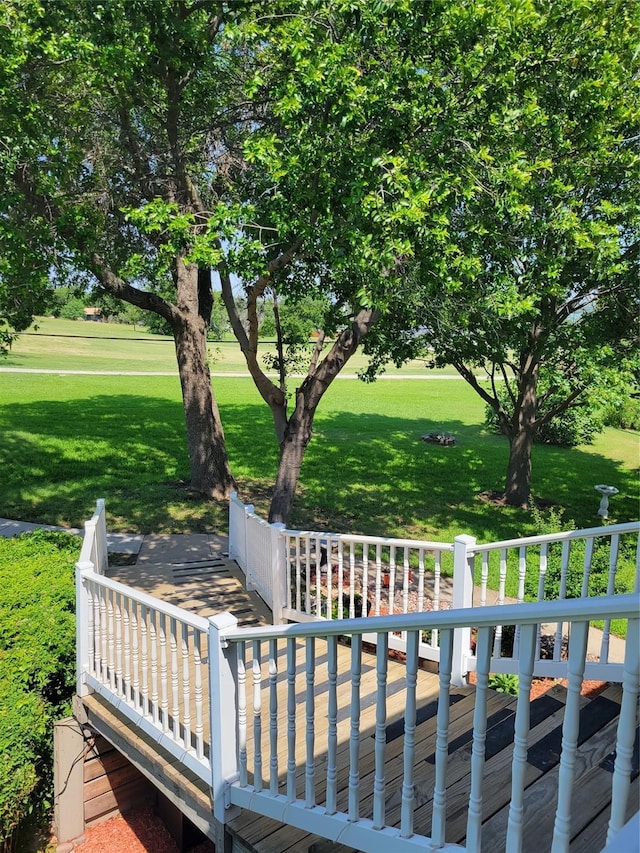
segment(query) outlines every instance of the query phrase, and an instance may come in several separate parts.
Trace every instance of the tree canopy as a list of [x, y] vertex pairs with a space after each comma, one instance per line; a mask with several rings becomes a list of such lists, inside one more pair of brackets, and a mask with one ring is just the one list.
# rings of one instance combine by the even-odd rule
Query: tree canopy
[[576, 0], [562, 3], [524, 3], [508, 12], [499, 4], [474, 17], [457, 79], [446, 89], [452, 142], [460, 150], [460, 170], [473, 175], [473, 191], [459, 194], [449, 219], [445, 276], [434, 266], [431, 246], [418, 242], [404, 309], [371, 347], [379, 363], [392, 351], [398, 360], [419, 348], [429, 348], [435, 364], [452, 364], [494, 411], [511, 449], [504, 491], [509, 503], [526, 505], [531, 489], [531, 443], [548, 423], [622, 377], [628, 389], [638, 373], [638, 280], [640, 205], [640, 92], [637, 61], [640, 14], [636, 4], [623, 2], [595, 4]]
[[[400, 360], [420, 345], [432, 347], [437, 361], [452, 363], [495, 410], [513, 449], [506, 491], [515, 503], [528, 498], [531, 438], [543, 422], [577, 401], [595, 377], [619, 366], [632, 343], [628, 322], [637, 306], [630, 291], [637, 273], [638, 84], [635, 49], [639, 11], [629, 0], [545, 2], [443, 3], [302, 0], [203, 3], [196, 0], [50, 0], [7, 0], [1, 11], [0, 172], [6, 189], [1, 202], [0, 304], [15, 329], [23, 324], [52, 276], [73, 269], [114, 297], [155, 314], [172, 329], [183, 393], [192, 485], [201, 494], [223, 498], [233, 485], [207, 362], [206, 339], [213, 312], [212, 275], [218, 277], [229, 319], [257, 388], [271, 410], [281, 454], [270, 518], [287, 520], [320, 398], [360, 344], [367, 341], [374, 373], [389, 355]], [[280, 301], [320, 306], [315, 344], [294, 390], [290, 386], [284, 347], [297, 333], [277, 320]], [[259, 324], [265, 300], [276, 309], [279, 377], [273, 382], [259, 356]], [[476, 368], [489, 369], [489, 385], [476, 381]]]

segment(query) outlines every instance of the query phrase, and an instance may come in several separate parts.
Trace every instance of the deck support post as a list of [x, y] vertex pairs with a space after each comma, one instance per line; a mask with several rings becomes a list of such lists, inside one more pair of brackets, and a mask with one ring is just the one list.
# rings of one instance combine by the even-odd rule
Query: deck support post
[[[458, 535], [454, 541], [454, 559], [452, 609], [472, 608], [473, 604], [473, 564], [474, 558], [471, 550], [476, 543], [476, 538], [468, 535]], [[467, 670], [467, 658], [469, 654], [471, 645], [471, 627], [455, 628], [454, 632], [451, 683], [455, 686], [461, 686], [466, 682]]]
[[228, 804], [226, 788], [229, 780], [236, 778], [238, 773], [236, 724], [237, 714], [237, 669], [235, 656], [236, 648], [235, 643], [230, 646], [220, 637], [225, 631], [237, 627], [238, 620], [231, 613], [221, 613], [209, 618], [208, 652], [209, 664], [210, 749], [212, 801], [214, 818], [223, 827], [226, 822], [239, 814], [239, 809]]

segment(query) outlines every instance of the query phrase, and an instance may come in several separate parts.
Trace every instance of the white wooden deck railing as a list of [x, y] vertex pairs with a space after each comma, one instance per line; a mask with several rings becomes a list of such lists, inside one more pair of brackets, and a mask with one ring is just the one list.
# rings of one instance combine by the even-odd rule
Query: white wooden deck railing
[[209, 650], [208, 645], [209, 625], [207, 620], [108, 578], [78, 563], [76, 575], [77, 661], [77, 694], [82, 697], [93, 691], [105, 697], [125, 715], [133, 725], [158, 740], [171, 754], [208, 783], [212, 780], [209, 748], [204, 737], [210, 708], [208, 672]]
[[[480, 851], [485, 736], [487, 721], [488, 678], [491, 667], [494, 627], [502, 608], [495, 606], [482, 609], [374, 617], [365, 628], [364, 620], [240, 629], [228, 614], [210, 619], [218, 638], [219, 658], [211, 664], [212, 693], [226, 696], [219, 727], [225, 767], [236, 767], [214, 790], [214, 811], [222, 822], [229, 807], [235, 805], [364, 851], [407, 851], [426, 846], [438, 849], [446, 844], [446, 769], [448, 758], [449, 697], [455, 631], [473, 622], [478, 631], [477, 673], [471, 766], [471, 782], [465, 848], [450, 845], [446, 848]], [[577, 748], [581, 688], [584, 672], [589, 622], [604, 611], [614, 618], [628, 620], [628, 641], [624, 669], [622, 706], [616, 748], [618, 757], [612, 781], [612, 803], [609, 840], [623, 827], [629, 789], [639, 684], [640, 626], [637, 594], [518, 605], [503, 605], [505, 614], [520, 627], [519, 693], [515, 721], [511, 800], [506, 850], [519, 850], [522, 836], [522, 806], [525, 784], [530, 692], [539, 623], [547, 618], [569, 623], [568, 697], [565, 711], [553, 845], [554, 853], [568, 850], [573, 771]], [[441, 650], [433, 811], [430, 835], [416, 835], [413, 824], [416, 693], [419, 636], [423, 630], [440, 630]], [[407, 633], [402, 783], [394, 782], [394, 790], [401, 790], [400, 827], [389, 826], [386, 819], [385, 750], [386, 733], [388, 637], [399, 629]], [[372, 629], [377, 634], [377, 689], [373, 782], [366, 790], [360, 785], [359, 757], [361, 745], [359, 692], [363, 635]], [[347, 802], [337, 803], [337, 719], [349, 719], [349, 786]], [[350, 691], [337, 690], [336, 648], [340, 636], [348, 636], [351, 647]], [[314, 694], [316, 667], [321, 659], [327, 660], [328, 690], [325, 697]], [[320, 749], [327, 758], [320, 766], [315, 762], [317, 722], [326, 716], [328, 723]], [[278, 712], [278, 682], [287, 683], [286, 717]], [[236, 684], [234, 716], [230, 716], [224, 685]], [[302, 768], [296, 760], [296, 747], [305, 742], [306, 759]], [[279, 744], [287, 743], [286, 758], [280, 766]]]
[[[637, 701], [640, 636], [637, 595], [433, 612], [307, 624], [238, 629], [235, 618], [227, 613], [205, 620], [97, 574], [90, 569], [78, 568], [78, 694], [96, 691], [185, 766], [211, 785], [215, 818], [222, 823], [230, 820], [238, 806], [370, 853], [422, 849], [423, 845], [444, 846], [447, 840], [445, 775], [448, 756], [449, 697], [455, 631], [472, 624], [477, 627], [477, 679], [466, 846], [460, 850], [479, 851], [488, 684], [495, 623], [502, 613], [520, 627], [519, 695], [515, 726], [508, 850], [517, 850], [522, 830], [521, 810], [529, 719], [528, 705], [538, 624], [545, 619], [562, 620], [570, 625], [568, 702], [566, 706], [553, 851], [568, 850], [568, 831], [579, 709], [589, 621], [605, 611], [613, 618], [628, 620], [628, 639], [615, 770], [612, 779], [611, 839], [621, 829], [628, 799]], [[429, 835], [416, 835], [413, 824], [416, 687], [419, 637], [424, 630], [440, 632], [439, 702], [432, 819]], [[398, 827], [388, 826], [385, 766], [387, 707], [387, 668], [389, 637], [397, 631], [405, 632], [407, 639], [401, 786]], [[360, 685], [364, 631], [377, 634], [374, 778], [367, 786], [360, 783]], [[350, 688], [338, 690], [336, 663], [339, 636], [351, 638]], [[348, 802], [337, 799], [337, 748], [349, 750]], [[325, 660], [328, 676], [326, 693], [316, 694], [316, 670]], [[337, 720], [348, 720], [348, 744], [338, 742]], [[286, 710], [278, 707], [278, 684], [286, 683]], [[305, 743], [304, 760], [296, 760], [296, 744]], [[319, 748], [327, 757], [322, 764], [314, 760]], [[279, 747], [286, 743], [286, 757], [280, 764]]]
[[[470, 559], [466, 585], [471, 586], [473, 577], [478, 578], [478, 564], [480, 584], [476, 587], [473, 603], [483, 607], [491, 596], [499, 606], [514, 598], [518, 603], [528, 600], [545, 601], [559, 599], [598, 597], [604, 594], [611, 595], [619, 591], [619, 556], [623, 547], [632, 554], [636, 566], [632, 579], [634, 592], [640, 591], [640, 521], [484, 544], [469, 543]], [[536, 676], [563, 677], [567, 628], [562, 621], [546, 620], [544, 630], [539, 631], [536, 650]], [[597, 649], [592, 646], [591, 659], [587, 664], [587, 677], [591, 679], [620, 680], [623, 664], [610, 661], [611, 619], [603, 611], [598, 620], [602, 625]], [[502, 622], [496, 629], [493, 652], [494, 662], [502, 672], [517, 672], [520, 636], [517, 626], [513, 626], [512, 651], [505, 647], [503, 627], [510, 623]], [[499, 582], [497, 591], [489, 591], [487, 581], [492, 561], [498, 570]], [[510, 581], [515, 593], [510, 599], [506, 592]], [[472, 657], [467, 664], [473, 669]], [[596, 567], [606, 571], [595, 572]]]
[[[230, 504], [230, 552], [246, 572], [248, 585], [259, 592], [272, 609], [275, 625], [288, 620], [300, 622], [454, 608], [581, 597], [616, 593], [621, 549], [634, 553], [636, 591], [640, 590], [640, 521], [484, 544], [467, 535], [458, 536], [453, 543], [444, 543], [287, 529], [282, 525], [270, 525], [256, 515], [252, 506], [244, 506], [234, 492]], [[567, 625], [546, 621], [540, 629], [535, 658], [535, 675], [561, 678], [565, 668]], [[495, 633], [492, 672], [516, 673], [521, 633], [512, 624], [502, 620]], [[587, 678], [616, 680], [621, 677], [622, 663], [609, 661], [611, 621], [605, 618], [597, 655], [592, 653], [587, 664]], [[471, 625], [456, 632], [453, 662], [453, 680], [459, 684], [476, 666]], [[438, 629], [419, 637], [419, 657], [438, 662], [441, 656]], [[406, 636], [402, 633], [389, 637], [390, 648], [406, 651]], [[496, 591], [487, 587], [491, 569], [498, 579]], [[605, 586], [594, 589], [595, 578], [607, 577]], [[508, 645], [505, 640], [506, 626], [510, 625]], [[592, 571], [606, 565], [606, 573]]]

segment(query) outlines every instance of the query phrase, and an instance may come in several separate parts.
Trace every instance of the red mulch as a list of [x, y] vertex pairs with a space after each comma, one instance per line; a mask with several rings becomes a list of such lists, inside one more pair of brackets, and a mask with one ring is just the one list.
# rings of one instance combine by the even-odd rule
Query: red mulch
[[[74, 853], [145, 853], [149, 851], [156, 853], [180, 853], [180, 848], [160, 817], [155, 814], [151, 805], [129, 812], [125, 815], [113, 817], [86, 830], [83, 842], [74, 847]], [[192, 853], [214, 853], [214, 845], [207, 840], [192, 849]]]

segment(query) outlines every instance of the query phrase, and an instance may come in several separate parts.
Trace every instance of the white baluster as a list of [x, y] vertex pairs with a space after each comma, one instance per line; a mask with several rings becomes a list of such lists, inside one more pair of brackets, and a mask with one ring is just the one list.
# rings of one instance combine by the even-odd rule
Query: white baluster
[[611, 814], [607, 836], [607, 845], [624, 826], [630, 788], [630, 778], [636, 726], [636, 713], [640, 683], [640, 620], [631, 618], [628, 622], [623, 677], [623, 694], [617, 731], [616, 754], [612, 784]]
[[514, 747], [512, 759], [512, 783], [506, 843], [506, 850], [518, 853], [522, 850], [522, 840], [524, 805], [524, 791], [526, 780], [528, 738], [530, 727], [530, 697], [533, 668], [538, 639], [538, 625], [527, 625], [522, 627], [521, 648], [519, 663], [519, 689], [514, 728]]
[[[433, 600], [432, 609], [434, 612], [440, 610], [440, 604], [441, 558], [441, 553], [439, 550], [435, 552], [434, 559], [434, 577]], [[439, 630], [434, 628], [431, 635], [431, 645], [433, 648], [437, 648], [439, 644]]]
[[[610, 545], [609, 564], [607, 595], [613, 595], [615, 591], [615, 580], [619, 549], [619, 534], [614, 534], [611, 539]], [[611, 619], [607, 618], [604, 622], [600, 654], [600, 661], [608, 664], [610, 639]]]
[[368, 616], [369, 588], [369, 564], [368, 560], [369, 552], [369, 548], [368, 544], [363, 544], [362, 549], [362, 559], [363, 563], [362, 578], [362, 616], [364, 617]]
[[409, 576], [410, 571], [409, 562], [409, 550], [408, 546], [404, 546], [403, 563], [403, 613], [409, 613], [409, 585], [410, 581]]
[[87, 656], [90, 673], [96, 676], [99, 674], [98, 647], [96, 632], [96, 614], [99, 618], [98, 604], [93, 586], [86, 577], [83, 581], [86, 591], [87, 615]]
[[124, 679], [123, 694], [126, 702], [131, 704], [133, 700], [131, 678], [131, 621], [130, 614], [133, 603], [129, 598], [123, 597], [123, 642], [124, 664]]
[[199, 759], [204, 758], [204, 728], [203, 689], [202, 666], [202, 633], [196, 629], [194, 633], [194, 641], [193, 645], [194, 659], [194, 688], [195, 710], [196, 715], [194, 735], [195, 735], [196, 754]]
[[565, 853], [569, 849], [571, 822], [571, 806], [579, 729], [580, 697], [586, 656], [589, 622], [574, 622], [571, 624], [568, 666], [568, 692], [562, 730], [562, 745], [560, 763], [558, 774], [558, 794], [552, 845], [551, 849], [552, 853]]
[[394, 612], [395, 600], [396, 567], [396, 549], [394, 545], [389, 546], [389, 613], [391, 616]]
[[169, 625], [170, 646], [171, 668], [172, 708], [173, 738], [177, 743], [180, 738], [180, 704], [179, 706], [180, 692], [179, 674], [178, 663], [178, 650], [177, 623], [175, 618], [170, 618]]
[[311, 587], [311, 561], [309, 548], [307, 547], [305, 551], [305, 575], [306, 579], [305, 590], [305, 613], [310, 613], [311, 611], [310, 603]]
[[360, 719], [361, 707], [360, 690], [362, 666], [362, 634], [352, 635], [351, 648], [351, 691], [350, 714], [349, 765], [349, 821], [354, 822], [359, 819], [359, 785], [360, 779], [359, 764]]
[[481, 574], [480, 595], [479, 606], [482, 607], [486, 606], [486, 596], [488, 579], [489, 561], [489, 552], [485, 551], [482, 555], [481, 564]]
[[[519, 549], [518, 586], [517, 599], [521, 604], [524, 600], [527, 559], [527, 548], [524, 546]], [[516, 625], [515, 629], [513, 651], [513, 657], [517, 659], [519, 657], [520, 641], [520, 625]]]
[[114, 603], [113, 599], [114, 593], [110, 590], [106, 590], [107, 600], [107, 611], [108, 625], [107, 629], [108, 643], [108, 678], [110, 689], [115, 690], [115, 652]]
[[[504, 605], [507, 568], [507, 553], [506, 549], [500, 549], [499, 577], [499, 584], [497, 604]], [[503, 625], [497, 625], [495, 630], [493, 656], [496, 657], [501, 657], [502, 633]]]
[[418, 612], [424, 612], [424, 586], [425, 564], [425, 559], [424, 548], [419, 548], [418, 567], [418, 593], [417, 608]]
[[238, 745], [239, 767], [239, 783], [241, 787], [246, 787], [248, 783], [247, 760], [247, 694], [246, 675], [245, 652], [245, 642], [242, 641], [237, 643], [237, 678], [238, 684], [237, 688], [238, 694]]
[[270, 760], [269, 764], [270, 794], [275, 797], [278, 792], [278, 709], [277, 686], [278, 667], [277, 658], [278, 652], [276, 639], [269, 640], [269, 690], [270, 702], [269, 706], [270, 726]]
[[[539, 570], [538, 588], [537, 597], [537, 601], [543, 601], [545, 597], [545, 587], [548, 565], [548, 550], [549, 546], [547, 542], [543, 542], [540, 547]], [[540, 648], [542, 636], [541, 630], [541, 626], [539, 623], [537, 641], [536, 658], [539, 659], [540, 655]]]
[[449, 721], [450, 715], [450, 693], [453, 651], [453, 629], [443, 629], [440, 635], [439, 692], [436, 725], [435, 766], [435, 773], [432, 820], [432, 845], [434, 849], [441, 847], [445, 844], [446, 832], [446, 779], [448, 760]]
[[488, 678], [491, 656], [491, 636], [492, 630], [489, 626], [478, 629], [476, 654], [477, 680], [473, 724], [473, 733], [471, 763], [471, 776], [466, 839], [466, 849], [471, 853], [481, 850], [482, 797], [487, 721]]
[[191, 696], [190, 678], [189, 627], [184, 622], [181, 626], [181, 648], [182, 670], [182, 686], [183, 708], [184, 715], [183, 722], [183, 730], [184, 734], [183, 741], [186, 749], [191, 749], [191, 712], [190, 708]]
[[142, 705], [142, 698], [140, 694], [140, 621], [138, 618], [138, 601], [131, 601], [131, 677], [132, 681], [131, 690], [131, 701], [135, 710], [144, 713]]
[[253, 703], [254, 753], [254, 786], [257, 792], [262, 791], [263, 787], [262, 756], [262, 710], [261, 687], [261, 642], [257, 640], [253, 642], [253, 659], [252, 663], [253, 683]]
[[337, 716], [338, 712], [337, 693], [337, 636], [329, 636], [327, 640], [328, 668], [328, 723], [327, 746], [327, 777], [326, 800], [326, 813], [331, 815], [336, 813], [337, 791]]
[[375, 591], [375, 608], [374, 615], [380, 615], [381, 594], [382, 576], [381, 553], [381, 544], [377, 543], [376, 546], [376, 568]]
[[542, 602], [545, 598], [545, 585], [548, 566], [548, 543], [546, 542], [541, 544], [539, 563], [539, 574], [538, 587], [537, 600]]
[[140, 633], [141, 657], [141, 672], [142, 694], [141, 700], [142, 712], [146, 717], [150, 711], [149, 704], [148, 682], [149, 670], [148, 641], [148, 629], [149, 611], [147, 606], [142, 603], [141, 608]]
[[410, 838], [413, 834], [413, 814], [415, 798], [414, 785], [414, 765], [416, 722], [416, 695], [418, 660], [418, 651], [419, 631], [407, 632], [406, 649], [406, 697], [403, 766], [402, 801], [400, 834], [402, 838]]
[[[301, 596], [302, 592], [301, 573], [300, 544], [300, 537], [296, 535], [294, 540], [295, 544], [295, 591], [296, 597], [295, 602], [297, 611], [300, 611], [302, 606], [302, 600]], [[307, 557], [306, 595], [308, 604], [309, 576], [309, 561]], [[289, 583], [288, 587], [289, 607], [291, 607], [291, 589]], [[287, 553], [290, 553], [288, 548]]]
[[290, 803], [295, 801], [296, 797], [296, 707], [296, 640], [288, 637], [287, 642], [287, 801]]
[[[337, 600], [337, 619], [343, 619], [343, 597], [344, 575], [344, 543], [340, 539], [337, 544], [338, 550], [337, 561], [337, 586], [336, 590]], [[331, 560], [328, 553], [327, 578], [327, 619], [333, 619], [332, 604], [333, 599], [332, 580], [332, 569]]]
[[499, 585], [497, 602], [500, 606], [504, 604], [505, 596], [506, 579], [507, 569], [507, 550], [503, 548], [500, 551], [499, 576]]
[[306, 652], [305, 660], [306, 674], [306, 729], [305, 736], [306, 748], [305, 771], [305, 804], [308, 809], [315, 805], [315, 759], [314, 755], [315, 735], [315, 713], [314, 694], [315, 672], [315, 637], [310, 637], [305, 640]]
[[[561, 572], [559, 592], [559, 599], [563, 600], [566, 599], [569, 566], [571, 547], [571, 540], [565, 540], [562, 545], [561, 566]], [[553, 657], [553, 661], [560, 661], [563, 644], [563, 622], [559, 622], [556, 627]]]
[[594, 550], [594, 537], [591, 537], [586, 540], [583, 574], [583, 581], [581, 593], [582, 597], [587, 597], [589, 594], [589, 582]]
[[100, 649], [100, 661], [102, 677], [101, 676], [102, 683], [106, 685], [108, 682], [108, 638], [107, 599], [107, 591], [103, 588], [99, 588], [99, 619]]
[[[323, 615], [322, 612], [321, 580], [321, 574], [320, 561], [321, 557], [318, 542], [320, 540], [316, 540], [315, 562], [316, 576], [316, 615], [320, 617]], [[330, 570], [328, 573], [328, 582], [330, 585]]]
[[[355, 543], [350, 543], [350, 561], [349, 594], [350, 598], [349, 607], [349, 618], [355, 618], [356, 615], [355, 610], [355, 586], [356, 578], [355, 555]], [[365, 606], [364, 595], [363, 597], [363, 610]]]
[[124, 696], [123, 675], [123, 662], [122, 658], [123, 652], [123, 639], [122, 634], [123, 630], [122, 619], [122, 597], [120, 593], [114, 593], [115, 636], [115, 689], [119, 696]]
[[373, 799], [373, 829], [381, 829], [385, 822], [385, 758], [386, 736], [386, 697], [388, 658], [388, 634], [380, 632], [377, 635], [376, 664], [376, 677], [377, 681], [376, 702], [375, 745], [374, 761], [375, 765]]
[[159, 721], [159, 693], [158, 648], [158, 644], [156, 620], [157, 615], [155, 610], [149, 609], [149, 621], [148, 625], [149, 629], [150, 657], [151, 691], [151, 712], [153, 723], [157, 725]]
[[162, 728], [165, 733], [169, 730], [169, 707], [168, 694], [169, 690], [167, 645], [166, 630], [166, 615], [162, 612], [159, 617], [159, 631], [160, 663], [160, 703]]

